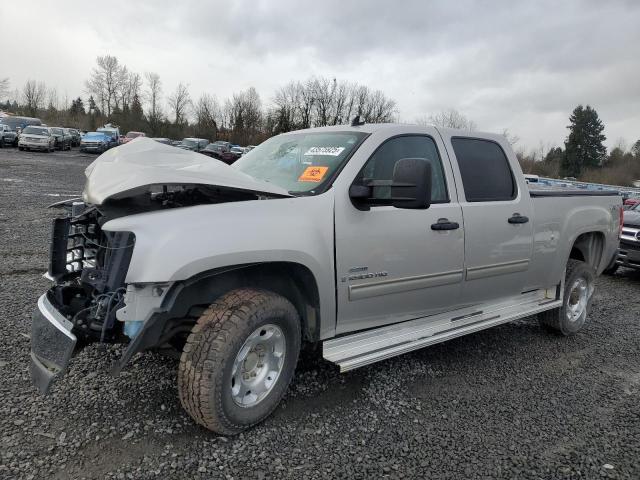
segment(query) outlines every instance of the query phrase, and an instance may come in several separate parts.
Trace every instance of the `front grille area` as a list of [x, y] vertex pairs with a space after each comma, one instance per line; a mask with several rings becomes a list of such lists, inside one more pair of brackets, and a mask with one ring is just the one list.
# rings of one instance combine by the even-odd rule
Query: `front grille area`
[[124, 305], [125, 280], [134, 248], [135, 236], [130, 232], [111, 232], [102, 230], [102, 226], [108, 219], [97, 206], [87, 206], [82, 201], [65, 204], [66, 216], [53, 220], [50, 252], [49, 273], [55, 283], [48, 293], [47, 297], [58, 312], [71, 322], [73, 334], [88, 341], [118, 341], [122, 336], [122, 324], [116, 321], [115, 312]]
[[135, 240], [134, 235], [129, 232], [103, 232], [101, 228], [104, 219], [96, 208], [87, 209], [83, 203], [75, 202], [69, 209], [67, 216], [53, 221], [48, 274], [59, 283], [70, 280], [92, 287], [98, 293], [113, 291], [123, 286], [126, 273], [131, 257]]

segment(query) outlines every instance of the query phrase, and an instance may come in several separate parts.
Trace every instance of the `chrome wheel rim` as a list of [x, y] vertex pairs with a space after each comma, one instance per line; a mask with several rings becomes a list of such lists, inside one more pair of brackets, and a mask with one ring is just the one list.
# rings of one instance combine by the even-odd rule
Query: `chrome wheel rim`
[[566, 313], [567, 317], [570, 322], [577, 322], [585, 315], [589, 296], [589, 284], [585, 278], [579, 277], [581, 278], [576, 279], [572, 285], [568, 295]]
[[281, 328], [272, 324], [267, 324], [256, 329], [246, 340], [240, 349], [234, 361], [231, 374], [231, 394], [235, 403], [242, 407], [252, 407], [259, 403], [270, 393], [277, 381], [283, 368], [286, 351], [285, 337]]

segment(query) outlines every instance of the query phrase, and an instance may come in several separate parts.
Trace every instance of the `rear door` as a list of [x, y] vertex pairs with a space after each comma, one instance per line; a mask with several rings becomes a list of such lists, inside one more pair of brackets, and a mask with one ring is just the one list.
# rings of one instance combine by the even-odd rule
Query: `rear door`
[[[512, 150], [498, 138], [494, 140], [449, 135], [447, 145], [455, 159], [453, 165], [461, 190], [460, 197], [465, 226], [465, 274], [462, 297], [465, 304], [492, 301], [522, 293], [527, 284], [528, 272], [532, 256], [533, 236], [532, 206], [528, 190], [515, 158], [510, 163], [505, 150], [512, 155]], [[514, 173], [512, 167], [519, 169]]]
[[[402, 209], [391, 206], [389, 186], [374, 187], [373, 200], [368, 210], [355, 208], [347, 193], [348, 187], [336, 195], [335, 226], [338, 310], [337, 333], [364, 329], [411, 319], [457, 308], [460, 301], [460, 290], [463, 272], [464, 227], [461, 208], [458, 204], [452, 170], [440, 139], [427, 135], [411, 134], [392, 137], [383, 142], [371, 155], [355, 178], [349, 178], [349, 182], [361, 184], [364, 179], [386, 181], [391, 180], [395, 163], [402, 158], [424, 158], [432, 164], [432, 205], [427, 209]], [[449, 221], [455, 228], [447, 230], [431, 228], [439, 222]]]

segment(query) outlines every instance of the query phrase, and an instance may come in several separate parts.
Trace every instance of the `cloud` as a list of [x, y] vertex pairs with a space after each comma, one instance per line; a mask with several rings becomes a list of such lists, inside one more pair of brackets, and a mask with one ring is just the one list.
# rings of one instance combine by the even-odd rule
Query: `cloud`
[[[238, 90], [254, 85], [268, 104], [275, 88], [291, 80], [323, 75], [359, 82], [381, 90], [397, 101], [401, 119], [407, 121], [448, 108], [456, 108], [474, 120], [483, 130], [500, 131], [505, 128], [520, 136], [522, 144], [533, 147], [539, 143], [560, 144], [565, 136], [569, 113], [579, 103], [594, 105], [605, 123], [609, 143], [622, 136], [633, 142], [640, 134], [640, 63], [637, 59], [640, 42], [640, 2], [583, 0], [523, 2], [504, 1], [478, 2], [468, 0], [444, 2], [370, 0], [365, 2], [268, 0], [223, 2], [115, 1], [101, 7], [81, 1], [36, 2], [33, 9], [9, 1], [0, 14], [13, 21], [3, 23], [2, 39], [20, 38], [20, 49], [3, 61], [0, 77], [8, 75], [15, 87], [30, 77], [45, 81], [72, 96], [80, 94], [97, 54], [114, 54], [133, 71], [158, 71], [169, 94], [179, 82], [189, 83], [194, 98], [204, 91], [225, 97]], [[22, 35], [25, 24], [30, 24], [29, 35]]]

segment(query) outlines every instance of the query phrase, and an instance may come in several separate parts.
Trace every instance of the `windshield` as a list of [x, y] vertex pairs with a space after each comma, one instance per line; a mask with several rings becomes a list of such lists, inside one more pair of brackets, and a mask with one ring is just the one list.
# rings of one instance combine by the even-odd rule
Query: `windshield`
[[26, 134], [43, 135], [48, 135], [48, 131], [47, 128], [29, 126], [24, 129], [22, 133]]
[[138, 132], [128, 132], [126, 136], [128, 138], [136, 138], [142, 135], [142, 133]]
[[360, 144], [367, 134], [360, 132], [316, 132], [312, 133], [296, 133], [286, 134], [271, 138], [244, 155], [231, 166], [257, 179], [273, 183], [292, 193], [301, 193], [316, 194]]
[[84, 138], [101, 138], [99, 139], [108, 138], [102, 133], [97, 133], [93, 132], [95, 133], [87, 133]]
[[197, 145], [197, 141], [190, 139], [183, 139], [181, 143], [186, 146], [195, 146]]
[[51, 131], [53, 134], [60, 135], [64, 133], [62, 128], [51, 128]]

